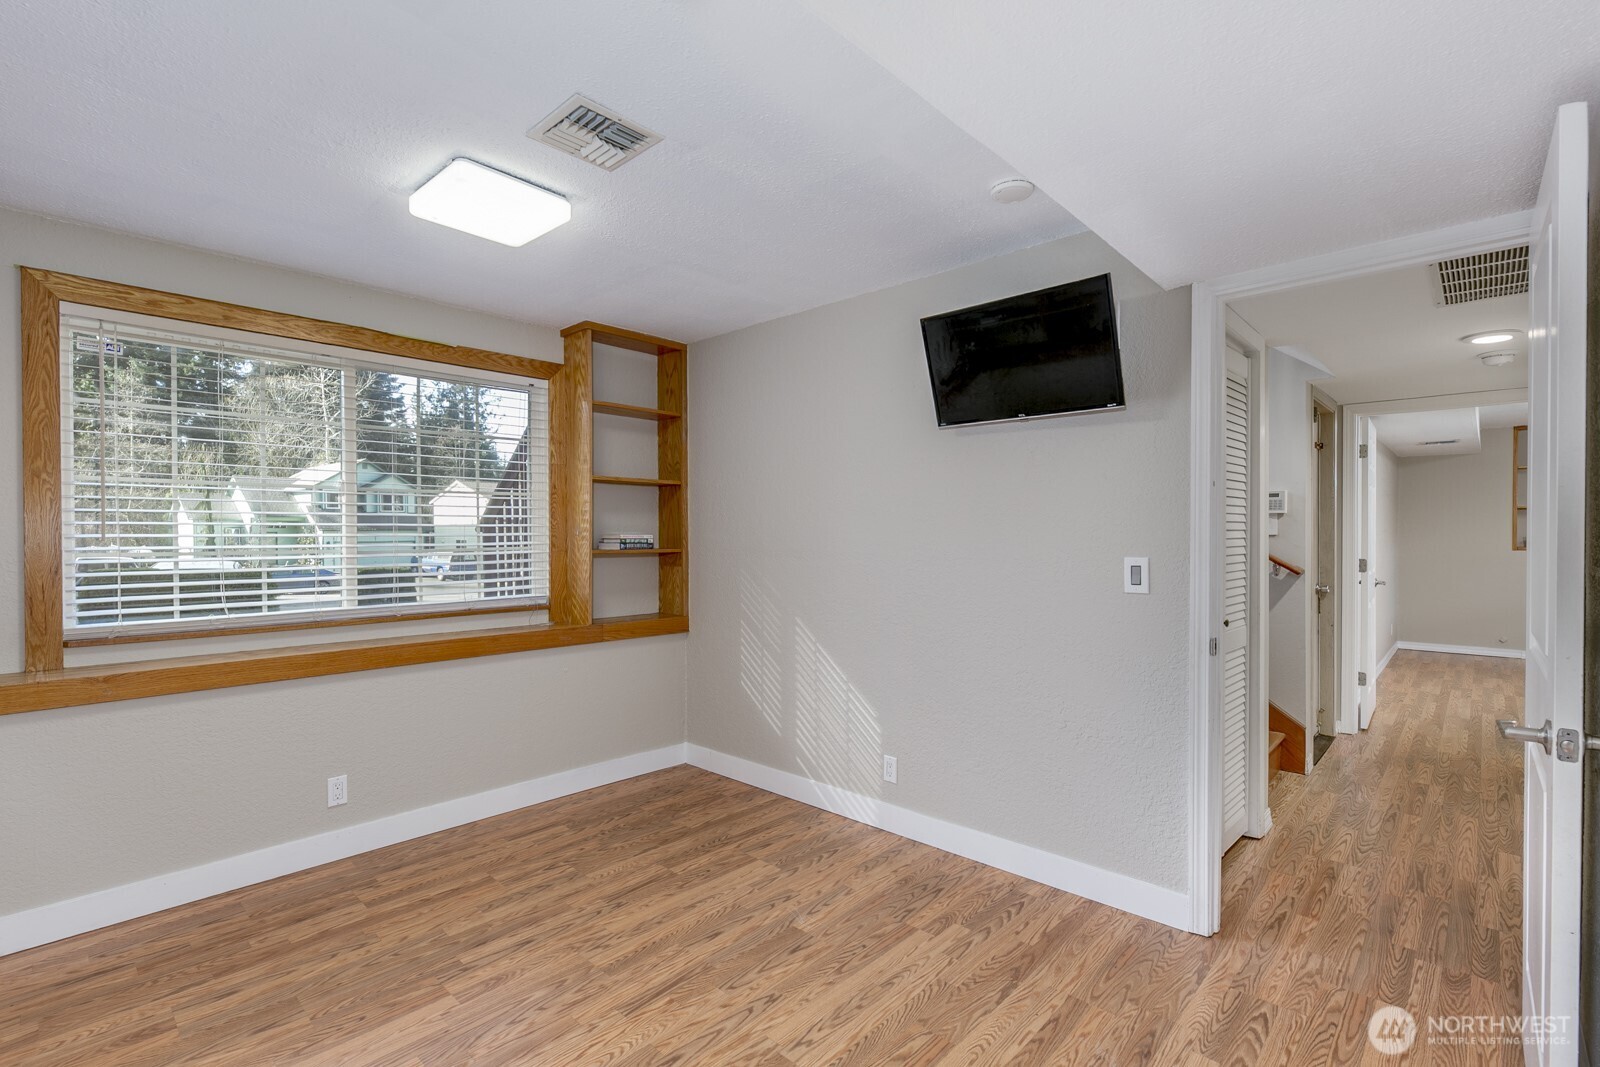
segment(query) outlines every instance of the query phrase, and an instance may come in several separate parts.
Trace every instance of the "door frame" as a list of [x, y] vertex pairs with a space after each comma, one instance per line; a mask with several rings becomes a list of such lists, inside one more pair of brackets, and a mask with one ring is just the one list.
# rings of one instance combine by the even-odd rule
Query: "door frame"
[[[1353, 475], [1357, 468], [1358, 428], [1360, 421], [1379, 415], [1409, 413], [1528, 402], [1529, 389], [1517, 388], [1388, 400], [1343, 406], [1339, 419], [1341, 445], [1339, 460], [1351, 475], [1344, 478], [1341, 485], [1341, 548], [1338, 568], [1339, 596], [1349, 607], [1341, 607], [1338, 622], [1340, 647], [1336, 693], [1336, 731], [1341, 734], [1360, 732], [1363, 694], [1356, 677], [1369, 653], [1366, 636], [1373, 624], [1370, 599], [1358, 582], [1357, 561], [1363, 537], [1361, 526], [1368, 522], [1367, 503], [1362, 494], [1364, 480]], [[1366, 667], [1372, 674], [1369, 685], [1374, 688], [1383, 665], [1375, 661]]]
[[1529, 239], [1533, 212], [1525, 211], [1195, 283], [1191, 290], [1191, 406], [1189, 696], [1189, 750], [1188, 881], [1191, 931], [1209, 936], [1220, 928], [1221, 896], [1221, 709], [1220, 670], [1209, 649], [1221, 611], [1222, 425], [1228, 301], [1497, 249]]
[[[1312, 610], [1308, 611], [1305, 639], [1309, 654], [1305, 703], [1308, 719], [1307, 774], [1314, 768], [1314, 735], [1321, 733], [1323, 670], [1332, 671], [1332, 710], [1337, 713], [1341, 683], [1338, 670], [1343, 639], [1337, 616], [1341, 603], [1339, 575], [1341, 560], [1343, 502], [1342, 493], [1344, 475], [1340, 447], [1344, 437], [1340, 419], [1342, 407], [1313, 383], [1308, 383], [1308, 403], [1314, 432], [1308, 446], [1311, 451], [1312, 491], [1307, 494], [1307, 506], [1310, 513], [1308, 568], [1313, 577], [1313, 587], [1321, 580], [1322, 527], [1326, 517], [1331, 533], [1334, 574], [1326, 576], [1330, 592], [1325, 598], [1317, 598], [1313, 589]], [[1327, 412], [1331, 440], [1324, 442], [1330, 471], [1327, 497], [1331, 500], [1330, 515], [1323, 516], [1322, 451], [1315, 447], [1320, 428], [1319, 408]], [[1321, 604], [1324, 599], [1333, 618], [1331, 661], [1324, 664], [1321, 652]]]

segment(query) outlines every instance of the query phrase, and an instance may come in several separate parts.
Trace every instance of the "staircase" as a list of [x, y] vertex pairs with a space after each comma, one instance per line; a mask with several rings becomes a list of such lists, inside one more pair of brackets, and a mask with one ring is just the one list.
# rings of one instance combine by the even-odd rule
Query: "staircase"
[[1269, 703], [1268, 728], [1268, 781], [1280, 770], [1303, 774], [1306, 766], [1306, 728], [1276, 706]]

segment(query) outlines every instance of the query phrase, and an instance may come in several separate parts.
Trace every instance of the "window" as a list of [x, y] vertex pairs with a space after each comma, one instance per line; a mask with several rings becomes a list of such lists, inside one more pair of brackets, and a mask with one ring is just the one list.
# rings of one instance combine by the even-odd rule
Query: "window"
[[[30, 711], [688, 632], [682, 406], [688, 350], [679, 343], [585, 321], [565, 330], [561, 363], [23, 266], [20, 270], [23, 672], [0, 675], [0, 714]], [[660, 550], [658, 612], [597, 618], [592, 614], [592, 415], [599, 413], [659, 423], [661, 522], [675, 531], [673, 545]], [[592, 401], [591, 378], [595, 343], [658, 356], [659, 409]], [[176, 639], [164, 655], [76, 647], [238, 634], [250, 648], [187, 647]], [[414, 625], [330, 641], [305, 641], [301, 629], [393, 621]], [[415, 622], [464, 615], [490, 616], [422, 627]]]
[[[319, 621], [533, 606], [547, 601], [549, 589], [547, 385], [546, 381], [138, 315], [65, 305], [61, 317], [63, 631], [65, 638], [150, 635]], [[424, 557], [436, 540], [434, 501], [452, 500], [465, 489], [480, 501], [470, 526], [450, 512], [450, 558]]]

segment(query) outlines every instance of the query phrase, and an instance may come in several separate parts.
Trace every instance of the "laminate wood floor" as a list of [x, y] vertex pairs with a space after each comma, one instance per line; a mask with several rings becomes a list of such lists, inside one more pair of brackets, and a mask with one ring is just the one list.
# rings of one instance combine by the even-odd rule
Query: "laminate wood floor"
[[1210, 939], [1184, 934], [691, 768], [677, 768], [517, 812], [0, 959], [0, 1064], [26, 1064], [628, 1064], [1117, 1064], [1520, 1063], [1520, 1049], [1421, 1046], [1399, 1060], [1377, 1055], [1365, 1039], [1371, 1010], [1388, 1001], [1417, 1014], [1516, 1014], [1520, 961], [1520, 753], [1496, 739], [1493, 719], [1519, 710], [1520, 662], [1400, 652], [1382, 678], [1378, 717], [1367, 735], [1343, 738], [1311, 778], [1280, 774], [1272, 792], [1276, 829], [1226, 857], [1224, 932]]

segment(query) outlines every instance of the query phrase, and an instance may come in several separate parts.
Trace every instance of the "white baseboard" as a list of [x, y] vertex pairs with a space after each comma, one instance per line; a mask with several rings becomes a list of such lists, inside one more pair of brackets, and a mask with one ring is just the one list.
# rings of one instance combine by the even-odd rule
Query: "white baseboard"
[[1385, 670], [1396, 653], [1401, 647], [1400, 642], [1395, 642], [1390, 648], [1377, 667], [1376, 672], [1376, 677], [1380, 677]]
[[300, 839], [0, 917], [0, 956], [23, 950], [521, 808], [686, 763], [1179, 929], [1189, 929], [1190, 911], [1188, 895], [865, 796], [694, 745], [677, 744], [538, 778]]
[[1188, 895], [997, 836], [906, 809], [884, 801], [692, 744], [687, 745], [688, 764], [1021, 876], [1178, 929], [1189, 930], [1192, 912]]
[[1403, 641], [1396, 644], [1396, 650], [1402, 649], [1427, 652], [1519, 659], [1526, 659], [1524, 650], [1499, 647], [1480, 647]]
[[538, 778], [339, 829], [0, 917], [0, 955], [43, 944], [471, 822], [685, 763], [685, 745], [676, 744]]

